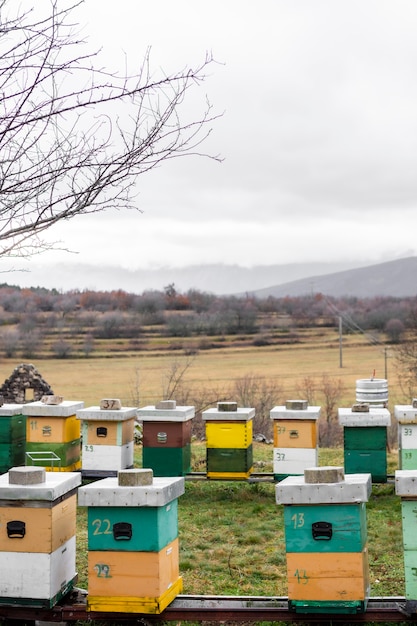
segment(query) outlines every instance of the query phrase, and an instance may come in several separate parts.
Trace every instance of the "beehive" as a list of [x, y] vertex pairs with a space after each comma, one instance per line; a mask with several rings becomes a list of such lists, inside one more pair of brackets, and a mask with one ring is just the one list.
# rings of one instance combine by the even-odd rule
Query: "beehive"
[[289, 476], [276, 484], [276, 503], [284, 505], [284, 516], [289, 608], [299, 613], [354, 613], [365, 611], [370, 592], [366, 516], [365, 504], [368, 500], [371, 492], [371, 474], [344, 475], [343, 468], [331, 467], [306, 468], [303, 476]]
[[416, 531], [417, 517], [417, 469], [410, 470], [396, 470], [395, 475], [395, 487], [396, 495], [401, 496], [403, 542], [404, 557], [405, 591], [406, 604], [405, 609], [407, 613], [417, 613], [417, 535]]
[[77, 472], [45, 472], [45, 468], [30, 466], [22, 466], [11, 469], [0, 477], [0, 604], [51, 608], [72, 589], [76, 580], [76, 490], [81, 481], [81, 475]]
[[25, 464], [26, 440], [26, 418], [22, 413], [22, 404], [2, 404], [0, 407], [0, 473], [6, 472], [12, 467]]
[[398, 442], [399, 468], [404, 470], [413, 469], [417, 469], [417, 399], [414, 398], [411, 405], [395, 405], [394, 410], [394, 415], [397, 420], [398, 426]]
[[275, 481], [293, 475], [303, 475], [305, 468], [318, 465], [318, 420], [321, 408], [317, 406], [308, 406], [308, 402], [304, 400], [288, 400], [285, 405], [273, 407], [270, 412], [270, 417], [273, 421], [273, 438], [274, 442], [273, 457], [273, 469]]
[[255, 408], [238, 408], [236, 402], [218, 402], [216, 408], [208, 409], [202, 413], [202, 418], [205, 422], [206, 446], [206, 470], [207, 478], [214, 479], [226, 479], [231, 480], [248, 478], [253, 470], [253, 419], [255, 415]]
[[81, 467], [83, 475], [87, 477], [95, 477], [105, 475], [116, 475], [118, 470], [132, 468], [134, 463], [134, 430], [137, 411], [136, 407], [122, 407], [120, 400], [116, 399], [102, 399], [99, 406], [92, 406], [78, 410], [75, 417], [81, 422], [82, 442], [82, 450]]
[[182, 579], [179, 573], [179, 557], [177, 500], [184, 492], [184, 477], [154, 477], [151, 469], [120, 470], [117, 477], [110, 477], [82, 487], [79, 491], [79, 504], [88, 508], [88, 608], [92, 611], [104, 611], [144, 613], [153, 614], [162, 612], [182, 589]]
[[76, 418], [76, 412], [85, 405], [80, 401], [67, 401], [59, 396], [44, 396], [41, 401], [24, 404], [22, 408], [23, 415], [27, 416], [26, 425], [26, 464], [45, 467], [49, 471], [72, 471], [79, 470], [81, 466], [81, 452], [80, 425]]
[[338, 409], [339, 424], [343, 426], [344, 440], [344, 467], [346, 473], [354, 473], [367, 472], [371, 473], [373, 482], [387, 482], [387, 428], [390, 424], [390, 412], [385, 407], [370, 407], [366, 404], [357, 404], [350, 408], [342, 408]]
[[142, 435], [143, 451], [143, 467], [152, 468], [155, 476], [182, 476], [191, 472], [191, 432], [192, 420], [195, 415], [195, 406], [177, 406], [175, 399], [160, 402], [154, 406], [148, 406], [138, 409], [137, 413], [139, 421], [143, 423]]

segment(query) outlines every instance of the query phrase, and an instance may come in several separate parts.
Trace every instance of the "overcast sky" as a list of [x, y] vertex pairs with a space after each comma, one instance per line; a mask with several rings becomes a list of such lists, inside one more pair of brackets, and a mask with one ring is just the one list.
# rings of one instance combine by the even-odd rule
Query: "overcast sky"
[[194, 157], [173, 161], [137, 179], [137, 205], [142, 211], [81, 217], [52, 230], [49, 237], [79, 254], [50, 253], [42, 260], [113, 265], [136, 268], [216, 263], [237, 264], [247, 266], [317, 261], [357, 261], [359, 266], [417, 254], [417, 4], [416, 0], [224, 0], [117, 0], [86, 0], [78, 15], [93, 48], [102, 47], [104, 64], [123, 67], [125, 52], [131, 68], [139, 66], [147, 47], [152, 45], [151, 64], [169, 71], [199, 64], [209, 50], [218, 63], [210, 65], [210, 75], [197, 93], [196, 112], [207, 95], [216, 112], [225, 114], [213, 124], [213, 131], [205, 147], [208, 152], [222, 155], [223, 162]]

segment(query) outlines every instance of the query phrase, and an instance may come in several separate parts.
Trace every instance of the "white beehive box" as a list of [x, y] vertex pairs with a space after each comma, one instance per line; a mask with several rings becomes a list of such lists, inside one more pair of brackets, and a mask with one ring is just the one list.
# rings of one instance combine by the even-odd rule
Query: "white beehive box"
[[318, 452], [316, 448], [273, 448], [273, 470], [274, 474], [303, 474], [305, 468], [317, 465], [318, 461]]
[[82, 470], [113, 471], [129, 468], [133, 466], [134, 462], [134, 442], [132, 441], [122, 445], [83, 445], [82, 450]]
[[76, 578], [76, 540], [74, 535], [64, 544], [50, 554], [45, 553], [1, 552], [0, 560], [3, 564], [0, 568], [0, 595], [3, 604], [8, 604], [3, 599], [23, 599], [26, 606], [30, 606], [33, 599], [33, 606], [42, 605], [54, 605], [54, 598], [59, 599], [66, 591], [71, 589], [72, 583]]

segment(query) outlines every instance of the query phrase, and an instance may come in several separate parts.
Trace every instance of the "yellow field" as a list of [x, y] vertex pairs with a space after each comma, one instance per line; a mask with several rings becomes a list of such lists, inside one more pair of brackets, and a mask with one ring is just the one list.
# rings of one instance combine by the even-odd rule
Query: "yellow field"
[[[355, 380], [363, 378], [385, 378], [387, 370], [390, 404], [408, 404], [412, 398], [405, 397], [401, 391], [395, 366], [395, 353], [390, 349], [385, 356], [384, 350], [371, 345], [364, 340], [345, 338], [341, 352], [337, 339], [333, 334], [333, 341], [279, 346], [253, 347], [228, 347], [220, 349], [200, 351], [196, 356], [189, 357], [180, 351], [168, 351], [156, 355], [149, 351], [123, 357], [103, 358], [32, 360], [33, 364], [53, 389], [54, 393], [71, 400], [83, 400], [87, 406], [97, 404], [104, 397], [120, 398], [124, 406], [142, 406], [162, 400], [164, 385], [175, 363], [182, 365], [191, 360], [191, 364], [184, 377], [186, 387], [201, 389], [208, 387], [218, 389], [229, 387], [232, 382], [249, 374], [264, 378], [271, 383], [275, 383], [281, 391], [282, 401], [300, 396], [299, 385], [307, 376], [319, 380], [325, 375], [342, 382], [345, 390], [341, 406], [349, 406], [355, 402]], [[19, 362], [4, 359], [0, 361], [0, 380], [5, 380]]]

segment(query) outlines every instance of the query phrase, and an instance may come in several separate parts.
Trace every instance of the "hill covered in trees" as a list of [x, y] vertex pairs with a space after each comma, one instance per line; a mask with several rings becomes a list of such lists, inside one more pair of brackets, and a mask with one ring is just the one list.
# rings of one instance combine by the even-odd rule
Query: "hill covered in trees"
[[376, 297], [372, 298], [332, 298], [319, 294], [297, 297], [218, 296], [193, 289], [183, 293], [177, 291], [174, 284], [167, 285], [162, 291], [146, 291], [139, 295], [122, 291], [71, 291], [63, 293], [42, 288], [25, 288], [4, 284], [0, 288], [0, 355], [7, 358], [47, 358], [90, 357], [142, 351], [181, 350], [187, 353], [195, 353], [201, 350], [218, 349], [231, 344], [261, 346], [303, 342], [303, 333], [313, 328], [334, 330], [337, 334], [341, 321], [344, 333], [370, 333], [380, 341], [390, 343], [400, 342], [405, 333], [416, 326], [417, 298]]

